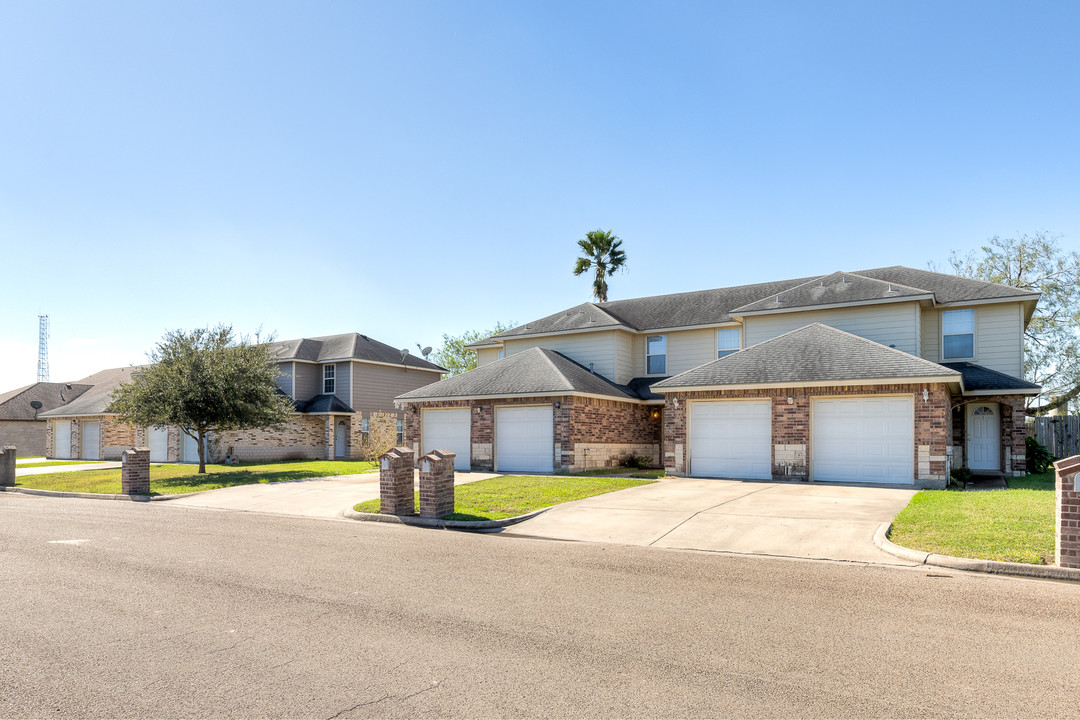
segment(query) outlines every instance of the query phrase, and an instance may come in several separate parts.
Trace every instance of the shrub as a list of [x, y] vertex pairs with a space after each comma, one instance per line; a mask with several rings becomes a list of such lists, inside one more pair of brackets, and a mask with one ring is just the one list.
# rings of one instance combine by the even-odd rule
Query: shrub
[[966, 467], [960, 467], [952, 469], [950, 480], [950, 485], [956, 486], [962, 489], [971, 478], [972, 476], [972, 471]]
[[649, 456], [637, 455], [628, 455], [624, 461], [624, 466], [633, 469], [642, 469], [649, 468], [652, 463], [652, 458]]
[[1026, 445], [1026, 460], [1027, 472], [1032, 473], [1043, 473], [1052, 469], [1053, 458], [1048, 449], [1034, 438], [1029, 436], [1025, 439]]
[[397, 417], [382, 411], [378, 411], [371, 414], [369, 418], [369, 431], [364, 438], [361, 444], [360, 451], [361, 458], [365, 460], [375, 460], [397, 445]]

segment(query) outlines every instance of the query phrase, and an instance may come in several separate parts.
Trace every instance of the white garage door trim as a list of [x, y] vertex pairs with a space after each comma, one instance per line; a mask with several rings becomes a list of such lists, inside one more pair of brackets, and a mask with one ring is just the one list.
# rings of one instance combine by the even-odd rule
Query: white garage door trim
[[150, 462], [167, 462], [168, 457], [168, 428], [165, 426], [155, 426], [148, 429], [147, 436], [147, 440], [150, 451]]
[[421, 455], [437, 449], [446, 449], [455, 453], [454, 465], [455, 471], [469, 471], [471, 467], [471, 408], [424, 408], [422, 412]]
[[689, 407], [689, 475], [699, 477], [718, 477], [772, 480], [772, 399], [741, 400], [691, 401]]
[[500, 472], [533, 472], [550, 473], [554, 471], [553, 405], [510, 406], [495, 407], [495, 469]]
[[70, 441], [71, 425], [70, 421], [56, 421], [54, 427], [54, 454], [56, 459], [70, 459], [71, 454], [70, 447]]
[[80, 424], [80, 433], [81, 439], [80, 448], [80, 452], [82, 459], [93, 460], [100, 460], [100, 421], [85, 421]]
[[914, 484], [914, 400], [910, 395], [843, 398], [813, 398], [811, 404], [811, 479], [820, 482], [851, 482], [881, 484]]

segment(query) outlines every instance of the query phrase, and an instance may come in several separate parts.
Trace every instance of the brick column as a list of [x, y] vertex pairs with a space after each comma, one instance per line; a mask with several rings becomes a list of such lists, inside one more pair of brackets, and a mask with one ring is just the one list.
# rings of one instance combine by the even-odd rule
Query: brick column
[[135, 447], [123, 452], [122, 457], [122, 494], [150, 494], [150, 475], [149, 471], [150, 459], [150, 451], [148, 447]]
[[380, 457], [380, 510], [381, 514], [406, 515], [415, 515], [413, 462], [414, 456], [410, 448], [402, 447], [395, 447]]
[[5, 446], [0, 452], [0, 486], [11, 486], [15, 485], [16, 456], [16, 446]]
[[454, 512], [454, 465], [455, 453], [448, 450], [433, 450], [422, 458], [420, 462], [419, 484], [420, 488], [420, 516], [425, 517], [438, 518]]
[[1080, 473], [1080, 455], [1054, 462], [1056, 483], [1056, 525], [1055, 529], [1056, 551], [1056, 562], [1059, 567], [1080, 568]]

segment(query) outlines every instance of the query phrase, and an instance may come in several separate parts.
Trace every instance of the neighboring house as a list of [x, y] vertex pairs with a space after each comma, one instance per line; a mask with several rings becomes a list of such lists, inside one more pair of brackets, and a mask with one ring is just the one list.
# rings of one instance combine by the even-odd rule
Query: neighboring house
[[57, 408], [76, 398], [90, 388], [86, 385], [62, 383], [38, 382], [0, 395], [0, 447], [15, 446], [19, 456], [28, 457], [43, 456], [46, 452], [46, 440], [47, 420], [39, 416], [44, 412]]
[[1024, 402], [1040, 388], [1023, 380], [1023, 334], [1039, 297], [1037, 293], [950, 275], [896, 266], [857, 272], [602, 303], [585, 303], [474, 343], [479, 367], [396, 398], [406, 411], [406, 441], [419, 451], [443, 446], [458, 453], [458, 468], [530, 472], [564, 472], [622, 463], [628, 455], [645, 456], [674, 475], [760, 479], [784, 478], [945, 486], [951, 466], [1018, 476], [1025, 471]]
[[[372, 413], [382, 411], [398, 416], [393, 398], [401, 393], [430, 383], [446, 370], [420, 358], [402, 354], [399, 350], [361, 334], [349, 334], [275, 342], [270, 349], [281, 373], [278, 387], [294, 401], [295, 412], [285, 426], [226, 432], [212, 435], [210, 459], [221, 460], [228, 456], [241, 461], [348, 458], [357, 456]], [[134, 445], [148, 446], [154, 462], [198, 462], [197, 442], [176, 426], [137, 428], [120, 422], [107, 409], [114, 389], [129, 380], [138, 367], [104, 370], [79, 382], [89, 387], [81, 396], [59, 408], [40, 414], [47, 421], [46, 452], [51, 458], [118, 459], [123, 450]], [[403, 433], [403, 421], [399, 419], [399, 431]]]

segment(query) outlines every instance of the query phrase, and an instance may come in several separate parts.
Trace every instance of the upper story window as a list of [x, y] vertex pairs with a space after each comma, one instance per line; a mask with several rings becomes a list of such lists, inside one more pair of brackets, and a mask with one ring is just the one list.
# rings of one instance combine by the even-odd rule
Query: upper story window
[[654, 336], [647, 336], [646, 361], [646, 373], [650, 375], [666, 373], [666, 335], [656, 335]]
[[942, 311], [942, 360], [957, 360], [974, 358], [974, 310], [970, 309]]
[[323, 394], [333, 394], [335, 391], [335, 365], [325, 365], [323, 372]]
[[717, 330], [717, 347], [718, 351], [717, 358], [732, 354], [740, 349], [740, 332], [739, 328], [725, 328]]
[[498, 359], [504, 359], [505, 355], [505, 349], [503, 348], [499, 348], [498, 353]]

